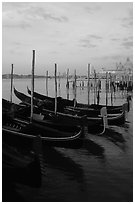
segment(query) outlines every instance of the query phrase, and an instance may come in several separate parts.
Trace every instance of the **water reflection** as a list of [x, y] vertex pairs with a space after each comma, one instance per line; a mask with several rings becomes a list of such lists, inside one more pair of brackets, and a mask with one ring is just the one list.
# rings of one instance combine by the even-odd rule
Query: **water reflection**
[[109, 129], [107, 129], [104, 135], [103, 135], [106, 139], [110, 141], [124, 151], [126, 151], [126, 147], [127, 149], [126, 145], [126, 141], [122, 133], [117, 132], [114, 128], [115, 127], [109, 127]]
[[110, 129], [107, 129], [104, 135], [107, 139], [109, 139], [115, 143], [120, 142], [120, 143], [124, 143], [125, 141], [125, 140], [122, 133], [117, 132], [116, 130], [111, 127], [108, 128]]
[[69, 176], [74, 178], [76, 181], [81, 182], [84, 180], [84, 175], [83, 170], [81, 166], [82, 165], [80, 165], [74, 161], [69, 157], [67, 157], [56, 149], [52, 147], [45, 146], [43, 151], [43, 155], [44, 159], [46, 165], [64, 172], [65, 173]]
[[126, 123], [121, 126], [125, 131], [126, 132], [128, 132], [130, 127], [130, 122], [127, 121]]
[[87, 150], [89, 154], [93, 154], [91, 155], [98, 156], [100, 158], [104, 158], [104, 148], [98, 144], [93, 141], [94, 140], [89, 139], [85, 139], [83, 144], [83, 148]]

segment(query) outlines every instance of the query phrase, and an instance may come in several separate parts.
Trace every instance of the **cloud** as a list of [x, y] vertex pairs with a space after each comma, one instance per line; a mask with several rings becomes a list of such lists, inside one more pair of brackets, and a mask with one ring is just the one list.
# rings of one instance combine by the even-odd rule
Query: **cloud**
[[133, 19], [131, 18], [123, 18], [122, 21], [122, 26], [126, 28], [132, 27], [133, 25]]
[[30, 3], [24, 3], [20, 2], [22, 3], [3, 3], [3, 14], [2, 12], [3, 18], [3, 27], [8, 28], [17, 28], [26, 29], [33, 26], [35, 23], [35, 21], [42, 21], [40, 20], [46, 21], [50, 20], [56, 22], [62, 23], [64, 22], [68, 22], [68, 18], [64, 15], [58, 11], [53, 8], [53, 9], [46, 7], [47, 4], [39, 3], [40, 4]]
[[121, 40], [121, 44], [120, 45], [126, 49], [134, 48], [133, 47], [133, 37], [131, 36], [127, 36], [129, 37], [126, 37], [122, 39]]
[[27, 20], [51, 20], [59, 22], [67, 22], [68, 20], [68, 18], [62, 14], [59, 13], [59, 11], [45, 7], [48, 5], [44, 3], [34, 4], [36, 3], [10, 3], [6, 10], [7, 3], [3, 10], [3, 12], [12, 13], [13, 17], [14, 15], [18, 15], [21, 18], [23, 18]]
[[[22, 17], [20, 12], [18, 15], [19, 8], [16, 3], [3, 3], [2, 12], [2, 23], [3, 27], [8, 28], [18, 28], [25, 29], [31, 27], [30, 21], [29, 23], [23, 16]], [[24, 8], [24, 7], [25, 6], [21, 7]]]
[[88, 6], [84, 8], [87, 13], [94, 14], [96, 10], [97, 11], [101, 9], [101, 6], [97, 5], [96, 6], [92, 7], [94, 6]]
[[128, 41], [130, 39], [128, 38], [123, 38], [123, 41]]
[[56, 51], [52, 51], [48, 53], [51, 54], [55, 54], [55, 55], [59, 53]]
[[120, 20], [122, 20], [122, 26], [126, 28], [133, 27], [133, 9], [128, 9], [128, 16]]
[[112, 59], [116, 59], [120, 58], [120, 55], [116, 55], [112, 54], [113, 55], [106, 55], [95, 57], [98, 59], [108, 60]]
[[118, 38], [111, 38], [112, 41], [116, 41], [116, 42], [121, 40]]
[[46, 19], [50, 20], [49, 19], [54, 21], [63, 22], [67, 22], [68, 20], [68, 18], [64, 16], [61, 16], [59, 17], [49, 13], [44, 13], [39, 15], [36, 17], [40, 17], [44, 19], [44, 20], [48, 20]]
[[128, 37], [120, 38], [111, 38], [112, 41], [117, 43], [117, 45], [121, 46], [127, 49], [129, 49], [133, 47], [133, 37], [131, 36], [126, 36]]
[[126, 28], [130, 29], [128, 28], [133, 28], [133, 7], [131, 8], [127, 8], [129, 9], [125, 10], [124, 17], [116, 17], [115, 19], [119, 22], [122, 27]]
[[128, 49], [133, 48], [133, 41], [126, 41], [128, 42], [124, 42], [121, 44], [124, 48]]
[[21, 10], [18, 10], [18, 13], [25, 14], [26, 18], [32, 20], [51, 20], [59, 22], [67, 22], [68, 20], [68, 18], [67, 17], [56, 12], [54, 13], [53, 11], [49, 11], [49, 8], [47, 11], [46, 9], [39, 6], [35, 7], [36, 6], [31, 6], [26, 9], [24, 10], [19, 11]]
[[31, 46], [31, 43], [22, 42], [24, 43], [20, 42], [14, 41], [12, 43], [13, 46], [17, 48], [17, 49], [25, 46], [26, 47]]
[[87, 39], [83, 39], [79, 41], [81, 42], [79, 43], [81, 47], [93, 48], [96, 47], [96, 44], [91, 43], [91, 41]]
[[93, 44], [86, 40], [82, 40], [81, 43], [81, 47], [94, 48], [98, 45], [94, 44]]
[[101, 40], [103, 38], [101, 36], [95, 35], [88, 35], [88, 38], [94, 39], [98, 39]]
[[92, 48], [97, 47], [97, 46], [96, 42], [103, 39], [102, 37], [97, 35], [91, 34], [89, 35], [88, 35], [83, 39], [80, 40], [79, 43], [81, 47], [85, 47]]
[[127, 49], [129, 49], [133, 47], [133, 38], [131, 35], [130, 37], [126, 37], [122, 39], [118, 38], [111, 38], [112, 41], [118, 43], [119, 43], [119, 45]]
[[110, 59], [117, 60], [121, 59], [121, 55], [114, 55], [110, 56]]
[[8, 28], [18, 28], [25, 29], [31, 27], [31, 26], [28, 22], [24, 21], [11, 21], [13, 20], [7, 22], [3, 22], [3, 27]]

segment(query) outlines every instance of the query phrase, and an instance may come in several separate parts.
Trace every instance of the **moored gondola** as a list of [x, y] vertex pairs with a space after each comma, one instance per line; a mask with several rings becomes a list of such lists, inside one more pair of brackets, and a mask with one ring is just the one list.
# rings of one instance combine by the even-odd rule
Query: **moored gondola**
[[[103, 124], [103, 120], [104, 116], [99, 117], [98, 120], [93, 119], [88, 121], [86, 116], [81, 116], [68, 114], [56, 112], [58, 113], [56, 115], [54, 111], [51, 111], [46, 109], [42, 109], [42, 111], [37, 108], [34, 107], [34, 111], [33, 120], [34, 122], [39, 124], [43, 126], [58, 126], [60, 129], [60, 126], [64, 126], [68, 128], [69, 130], [71, 127], [71, 130], [73, 126], [81, 126], [83, 130], [84, 125], [85, 127], [88, 126], [89, 126], [90, 132], [95, 133], [102, 134], [105, 129], [106, 128], [104, 122]], [[19, 109], [16, 110], [16, 104], [18, 108], [19, 105], [17, 104], [12, 103], [12, 106], [10, 102], [6, 101], [7, 105], [9, 103], [9, 108], [5, 113], [5, 109], [2, 113], [3, 115], [3, 122], [4, 122], [7, 114], [12, 117], [29, 121], [30, 110], [30, 106], [24, 106]], [[4, 102], [7, 100], [3, 100]]]
[[[33, 95], [34, 98], [37, 99], [44, 101], [45, 103], [48, 102], [52, 102], [54, 105], [55, 101], [55, 98], [43, 95], [36, 92], [34, 92]], [[61, 98], [63, 97], [57, 97], [57, 102], [62, 104], [65, 106], [63, 107], [68, 106], [73, 106], [74, 104], [74, 98], [73, 100], [65, 99]], [[27, 86], [27, 91], [29, 95], [31, 95], [31, 91]]]
[[83, 140], [82, 140], [84, 135], [83, 128], [80, 126], [73, 126], [75, 125], [70, 126], [57, 124], [50, 121], [33, 120], [32, 122], [29, 122], [27, 118], [27, 120], [23, 120], [19, 118], [13, 118], [9, 116], [5, 115], [3, 119], [2, 129], [3, 139], [9, 142], [9, 144], [15, 141], [21, 145], [32, 148], [31, 147], [32, 143], [34, 138], [35, 138], [39, 135], [40, 135], [42, 142], [46, 145], [62, 147], [75, 148], [80, 148], [82, 144]]
[[[102, 118], [99, 111], [97, 116], [97, 112], [95, 115], [88, 111], [78, 111], [80, 110], [75, 111], [74, 109], [66, 109], [66, 111], [62, 112], [57, 112], [57, 115], [63, 122], [66, 121], [68, 122], [68, 118], [69, 119], [69, 123], [71, 118], [74, 120], [72, 121], [77, 121], [77, 123], [80, 119], [78, 118], [85, 115], [87, 116], [87, 122], [88, 126], [94, 127], [92, 128], [94, 129], [98, 126], [103, 124], [103, 116]], [[109, 115], [107, 113], [108, 124], [111, 125], [121, 125], [125, 123], [126, 119], [126, 113], [128, 109], [128, 104], [126, 103], [124, 104], [123, 104], [121, 113]], [[53, 117], [53, 119], [56, 115], [54, 111], [52, 110], [45, 109], [43, 105], [42, 109], [40, 105], [39, 109], [40, 108], [41, 108], [40, 110], [43, 115], [47, 115], [48, 116], [52, 115]], [[25, 98], [23, 93], [23, 96], [22, 101], [25, 101]], [[15, 90], [15, 95], [17, 96], [16, 92], [18, 92], [19, 91]], [[93, 125], [97, 123], [99, 124], [95, 126]], [[22, 99], [20, 98], [19, 98], [20, 100]], [[95, 110], [94, 111], [95, 113]]]
[[[106, 107], [107, 109], [107, 113], [110, 114], [114, 114], [121, 113], [123, 109], [123, 107], [122, 105], [116, 106], [111, 106], [107, 105], [109, 106], [104, 105], [92, 104], [91, 105], [79, 103], [76, 102], [76, 106], [74, 108], [74, 98], [73, 100], [65, 99], [61, 98], [63, 97], [57, 97], [58, 104], [59, 102], [60, 104], [60, 105], [67, 109], [72, 109], [76, 111], [80, 111], [84, 113], [84, 114], [88, 114], [92, 116], [94, 116], [99, 115], [100, 111], [100, 110], [102, 107]], [[45, 103], [50, 101], [50, 102], [54, 103], [55, 99], [51, 97], [40, 94], [36, 92], [34, 92], [33, 95], [35, 99], [44, 101], [44, 105]], [[128, 109], [128, 113], [130, 109], [130, 102], [131, 98], [127, 96]], [[27, 90], [30, 95], [31, 95], [31, 92], [29, 88], [27, 86]]]

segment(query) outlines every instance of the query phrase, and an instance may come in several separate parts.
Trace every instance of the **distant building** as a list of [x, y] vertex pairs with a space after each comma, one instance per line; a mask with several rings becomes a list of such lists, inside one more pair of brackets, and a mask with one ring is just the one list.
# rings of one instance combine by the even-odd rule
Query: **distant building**
[[131, 80], [133, 76], [133, 64], [128, 57], [126, 61], [123, 65], [120, 61], [120, 63], [116, 63], [116, 68], [114, 69], [108, 69], [102, 68], [102, 70], [101, 74], [104, 75], [106, 74], [106, 72], [110, 73], [116, 76], [116, 78], [120, 78], [119, 79], [123, 77], [125, 77], [123, 78], [129, 77]]
[[127, 60], [125, 64], [124, 63], [124, 67], [126, 74], [133, 75], [133, 64], [128, 57]]

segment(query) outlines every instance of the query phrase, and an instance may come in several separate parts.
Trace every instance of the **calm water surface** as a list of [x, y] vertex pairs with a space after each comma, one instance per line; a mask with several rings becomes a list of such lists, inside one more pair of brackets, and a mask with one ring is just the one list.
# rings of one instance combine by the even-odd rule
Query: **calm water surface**
[[[112, 126], [110, 132], [104, 136], [98, 136], [87, 134], [88, 141], [82, 148], [77, 150], [61, 148], [43, 149], [42, 185], [40, 189], [30, 187], [17, 183], [16, 184], [16, 193], [20, 195], [20, 200], [27, 201], [49, 201], [56, 202], [61, 201], [66, 202], [70, 201], [75, 202], [83, 201], [96, 202], [132, 202], [133, 198], [133, 114], [132, 103], [131, 105], [131, 109], [128, 115], [128, 122], [124, 125], [120, 127]], [[14, 86], [20, 91], [27, 93], [27, 84], [30, 88], [31, 81], [28, 79], [16, 79], [14, 82]], [[3, 98], [10, 99], [10, 80], [3, 80], [2, 94]], [[77, 89], [77, 100], [83, 103], [87, 103], [87, 90], [85, 87], [82, 91], [79, 86]], [[45, 86], [45, 79], [35, 79], [35, 90], [41, 93], [46, 93]], [[61, 83], [61, 88], [58, 92], [58, 94], [65, 98], [67, 97], [65, 86], [66, 81], [62, 78]], [[103, 153], [99, 154], [91, 149], [91, 140], [104, 149]], [[49, 80], [49, 96], [54, 96], [54, 79]], [[114, 104], [119, 104], [123, 103], [122, 93], [116, 93], [117, 98], [114, 102]], [[105, 93], [101, 93], [101, 103], [105, 104]], [[71, 87], [70, 92], [70, 99], [73, 99], [73, 92]], [[20, 101], [13, 95], [13, 101], [17, 103]], [[93, 103], [93, 93], [91, 93], [90, 102]], [[103, 85], [102, 89], [104, 89], [104, 81]]]

